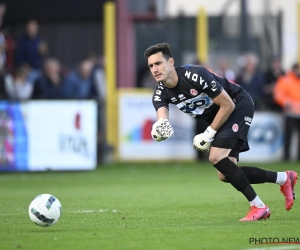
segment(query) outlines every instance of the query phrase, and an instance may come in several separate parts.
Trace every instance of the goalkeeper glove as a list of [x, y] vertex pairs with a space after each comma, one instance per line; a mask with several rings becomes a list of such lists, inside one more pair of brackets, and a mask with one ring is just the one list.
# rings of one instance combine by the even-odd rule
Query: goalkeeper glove
[[199, 134], [194, 137], [193, 142], [193, 147], [199, 151], [206, 152], [208, 152], [210, 148], [211, 144], [211, 142], [215, 139], [213, 139], [217, 131], [213, 130], [210, 126], [208, 126], [204, 133]]
[[167, 139], [172, 136], [173, 132], [174, 134], [173, 128], [170, 122], [166, 119], [160, 118], [158, 121], [153, 124], [151, 134], [152, 138], [158, 142]]

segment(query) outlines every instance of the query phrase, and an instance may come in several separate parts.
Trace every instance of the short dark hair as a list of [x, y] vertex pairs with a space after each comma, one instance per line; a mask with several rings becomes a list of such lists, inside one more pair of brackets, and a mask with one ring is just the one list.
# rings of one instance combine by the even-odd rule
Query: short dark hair
[[171, 48], [170, 44], [166, 43], [161, 43], [154, 45], [150, 47], [145, 50], [144, 57], [147, 58], [152, 55], [157, 53], [162, 52], [163, 55], [166, 60], [167, 60], [172, 57], [173, 57], [171, 50]]

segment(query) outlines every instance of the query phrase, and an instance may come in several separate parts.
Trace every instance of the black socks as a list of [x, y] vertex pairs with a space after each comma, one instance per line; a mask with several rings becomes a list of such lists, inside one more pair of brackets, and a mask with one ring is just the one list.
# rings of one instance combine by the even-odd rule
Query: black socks
[[261, 169], [260, 169], [256, 167], [242, 166], [244, 167], [240, 167], [240, 168], [244, 173], [251, 184], [260, 184], [268, 182], [269, 183], [276, 183], [277, 176], [277, 172], [269, 171]]
[[221, 160], [216, 164], [213, 166], [218, 170], [225, 176], [229, 183], [239, 191], [243, 193], [246, 198], [250, 201], [255, 200], [253, 199], [257, 196], [249, 181], [243, 171], [233, 162], [227, 157]]

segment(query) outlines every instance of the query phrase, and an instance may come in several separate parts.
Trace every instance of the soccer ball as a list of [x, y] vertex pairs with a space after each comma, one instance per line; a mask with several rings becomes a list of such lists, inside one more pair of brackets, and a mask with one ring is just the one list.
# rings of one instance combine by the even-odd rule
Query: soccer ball
[[30, 204], [28, 210], [31, 221], [35, 223], [37, 225], [44, 227], [48, 227], [53, 225], [57, 223], [61, 215], [62, 211], [62, 207], [60, 201], [54, 196], [50, 194], [41, 194], [36, 197], [33, 200]]

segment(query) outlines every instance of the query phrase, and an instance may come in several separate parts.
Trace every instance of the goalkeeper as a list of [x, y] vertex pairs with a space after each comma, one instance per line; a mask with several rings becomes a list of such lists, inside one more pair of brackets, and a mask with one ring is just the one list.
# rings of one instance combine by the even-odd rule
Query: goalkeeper
[[174, 67], [174, 60], [169, 44], [165, 43], [161, 43], [150, 47], [145, 51], [144, 55], [148, 62], [149, 69], [158, 84], [154, 92], [152, 101], [157, 113], [157, 122], [153, 125], [151, 133], [154, 140], [161, 141], [169, 138], [173, 133], [173, 128], [169, 121], [169, 103], [174, 104], [182, 111], [189, 115], [206, 123], [210, 124], [204, 132], [195, 136], [193, 142], [193, 146], [198, 150], [205, 152], [209, 152], [209, 160], [217, 170], [218, 176], [222, 181], [229, 182], [234, 188], [242, 193], [248, 200], [251, 208], [247, 215], [239, 221], [253, 221], [270, 218], [270, 209], [259, 197], [254, 190], [251, 184], [270, 182], [279, 184], [281, 191], [285, 197], [285, 206], [287, 210], [291, 209], [293, 205], [295, 196], [294, 190], [298, 177], [297, 173], [293, 171], [277, 172], [268, 171], [254, 167], [238, 167], [239, 153], [245, 151], [249, 150], [247, 135], [254, 113], [254, 104], [250, 96], [242, 87], [212, 73], [204, 67], [193, 65], [186, 65], [179, 67]]

